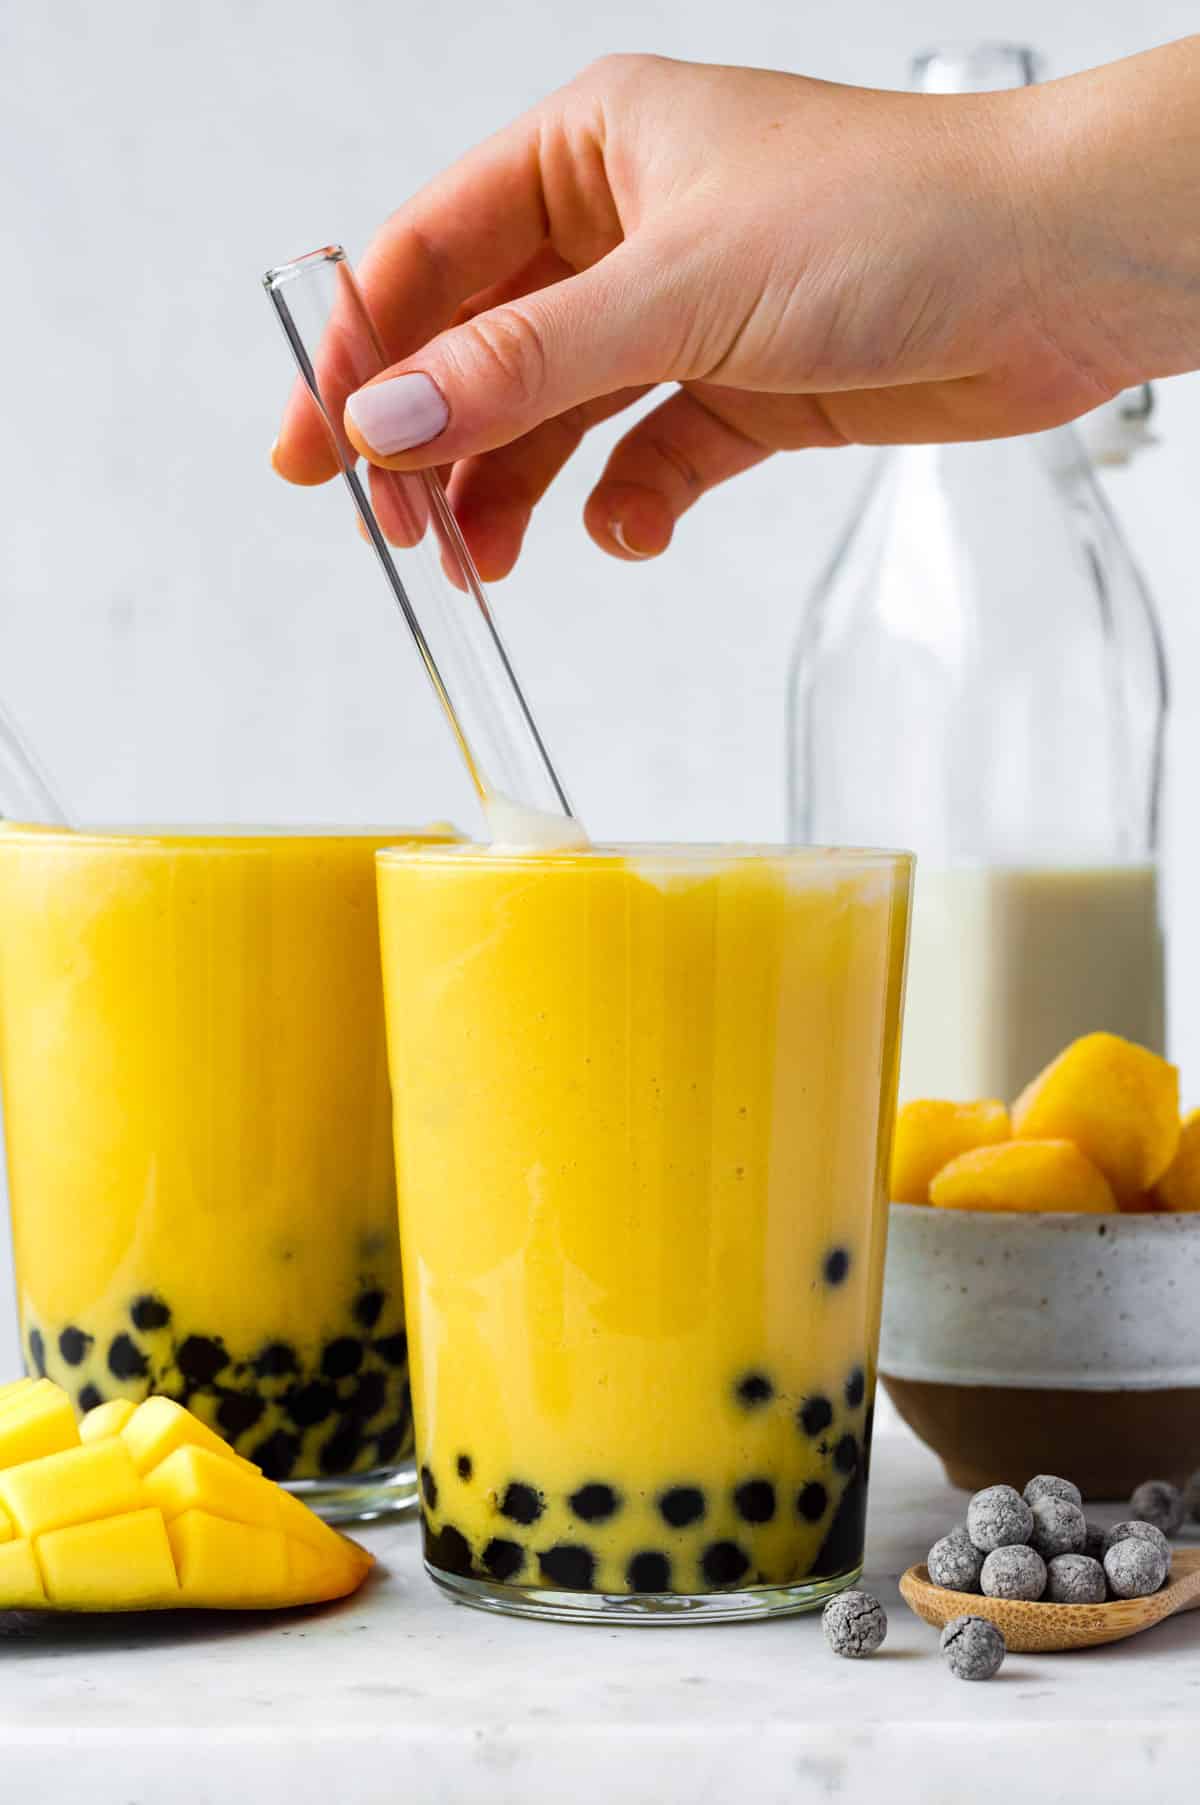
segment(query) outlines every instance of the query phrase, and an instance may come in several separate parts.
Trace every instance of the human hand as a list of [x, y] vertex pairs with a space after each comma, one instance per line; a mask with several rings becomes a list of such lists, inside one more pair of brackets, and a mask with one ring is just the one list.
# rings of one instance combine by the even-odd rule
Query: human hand
[[[680, 385], [620, 440], [585, 508], [592, 538], [617, 556], [653, 556], [668, 545], [676, 519], [707, 490], [783, 448], [987, 437], [1039, 430], [1075, 416], [1133, 382], [1188, 362], [1170, 330], [1159, 331], [1148, 369], [1129, 322], [1138, 306], [1122, 289], [1119, 232], [1091, 215], [1118, 151], [1109, 104], [1107, 156], [1079, 166], [1069, 153], [1109, 70], [1026, 90], [944, 97], [855, 89], [778, 73], [620, 56], [603, 60], [452, 167], [392, 216], [359, 264], [359, 280], [394, 365], [348, 401], [346, 431], [361, 454], [385, 468], [447, 468], [451, 501], [484, 579], [502, 577], [514, 564], [534, 506], [588, 431], [666, 380]], [[292, 399], [273, 457], [278, 471], [295, 482], [324, 481], [336, 468], [322, 428], [302, 400]], [[1137, 192], [1126, 181], [1119, 207], [1137, 213]], [[1113, 70], [1153, 64], [1160, 51]]]

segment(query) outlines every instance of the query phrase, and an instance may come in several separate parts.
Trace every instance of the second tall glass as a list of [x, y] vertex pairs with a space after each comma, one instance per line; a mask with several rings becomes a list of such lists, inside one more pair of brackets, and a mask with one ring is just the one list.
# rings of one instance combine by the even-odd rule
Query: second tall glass
[[807, 1608], [853, 1580], [861, 1565], [884, 1237], [883, 1168], [894, 1104], [911, 863], [904, 855], [739, 848], [593, 848], [548, 855], [458, 845], [385, 851], [379, 857], [381, 927], [426, 1564], [438, 1584], [476, 1605], [538, 1616], [708, 1620]]

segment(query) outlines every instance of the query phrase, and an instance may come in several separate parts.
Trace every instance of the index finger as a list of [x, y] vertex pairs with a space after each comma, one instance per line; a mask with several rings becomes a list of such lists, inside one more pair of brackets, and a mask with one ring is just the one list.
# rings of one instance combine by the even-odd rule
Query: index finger
[[[477, 292], [507, 278], [528, 263], [548, 238], [548, 220], [539, 156], [539, 115], [532, 112], [475, 148], [394, 213], [373, 239], [357, 271], [359, 283], [389, 362], [405, 357], [449, 325], [459, 307]], [[337, 473], [338, 462], [325, 425], [303, 386], [298, 381], [286, 408], [271, 462], [288, 481], [304, 484], [320, 483]], [[333, 359], [322, 386], [332, 419], [340, 420], [345, 401], [357, 385]]]

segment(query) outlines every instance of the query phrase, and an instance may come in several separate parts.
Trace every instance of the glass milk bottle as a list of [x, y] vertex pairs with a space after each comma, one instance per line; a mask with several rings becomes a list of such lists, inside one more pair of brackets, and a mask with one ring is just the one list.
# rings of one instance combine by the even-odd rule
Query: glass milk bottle
[[[1079, 433], [1065, 429], [985, 443], [905, 447], [885, 452], [806, 614], [789, 686], [789, 814], [793, 840], [907, 847], [918, 853], [901, 1084], [901, 1096], [1012, 1097], [1066, 1042], [1086, 1031], [1109, 1029], [1161, 1051], [1164, 1039], [1164, 975], [1156, 860], [1166, 692], [1163, 652], [1151, 601], [1100, 490]], [[919, 59], [919, 84], [933, 93], [1018, 85], [1032, 78], [1033, 57], [1019, 48], [983, 47]]]

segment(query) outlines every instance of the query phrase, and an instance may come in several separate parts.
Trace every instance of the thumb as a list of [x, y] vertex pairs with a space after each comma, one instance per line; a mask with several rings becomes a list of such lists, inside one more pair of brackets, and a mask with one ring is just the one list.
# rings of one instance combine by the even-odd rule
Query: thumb
[[622, 389], [671, 378], [685, 333], [655, 273], [662, 263], [627, 241], [587, 270], [484, 312], [434, 338], [416, 355], [396, 364], [349, 397], [345, 411], [346, 431], [358, 451], [376, 465], [405, 470], [447, 463], [509, 443], [571, 408]]

